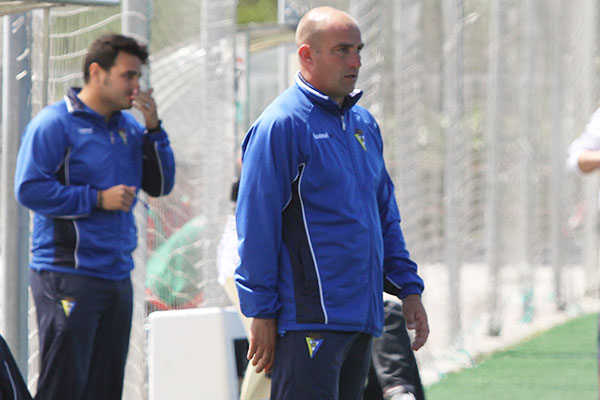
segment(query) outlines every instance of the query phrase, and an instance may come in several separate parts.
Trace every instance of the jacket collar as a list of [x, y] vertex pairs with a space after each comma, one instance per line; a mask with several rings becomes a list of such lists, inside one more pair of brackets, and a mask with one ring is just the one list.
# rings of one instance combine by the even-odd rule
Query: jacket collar
[[[84, 103], [81, 100], [78, 96], [79, 92], [81, 91], [81, 87], [71, 87], [67, 92], [64, 98], [68, 112], [72, 114], [79, 112], [90, 114], [99, 118], [104, 121], [104, 117], [99, 114], [90, 108]], [[109, 121], [109, 125], [113, 120], [118, 120], [121, 115], [121, 110], [113, 113]]]
[[72, 113], [76, 111], [84, 111], [86, 107], [84, 103], [78, 98], [78, 94], [82, 89], [78, 87], [71, 87], [67, 92], [65, 96], [65, 100], [68, 112]]
[[314, 103], [318, 104], [330, 112], [342, 113], [354, 106], [362, 96], [362, 90], [356, 89], [345, 97], [342, 107], [340, 109], [339, 105], [328, 96], [324, 94], [303, 78], [299, 71], [298, 71], [295, 78], [295, 82], [298, 88]]

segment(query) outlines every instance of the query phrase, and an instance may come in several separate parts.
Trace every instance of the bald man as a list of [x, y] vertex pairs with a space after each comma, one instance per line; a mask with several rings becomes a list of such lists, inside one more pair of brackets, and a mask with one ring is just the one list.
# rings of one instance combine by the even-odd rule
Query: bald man
[[244, 166], [241, 176], [237, 211], [240, 263], [235, 276], [242, 312], [252, 319], [248, 357], [258, 371], [272, 371], [271, 399], [360, 399], [369, 367], [372, 337], [381, 335], [384, 317], [383, 290], [401, 298], [407, 327], [416, 331], [412, 346], [416, 351], [426, 342], [429, 331], [426, 313], [421, 301], [423, 283], [405, 245], [392, 183], [384, 165], [382, 138], [377, 123], [368, 111], [356, 104], [363, 93], [355, 88], [361, 63], [360, 52], [363, 47], [360, 30], [355, 20], [345, 12], [329, 7], [319, 7], [308, 12], [298, 24], [296, 39], [300, 70], [293, 85], [270, 104], [249, 130], [242, 144]]

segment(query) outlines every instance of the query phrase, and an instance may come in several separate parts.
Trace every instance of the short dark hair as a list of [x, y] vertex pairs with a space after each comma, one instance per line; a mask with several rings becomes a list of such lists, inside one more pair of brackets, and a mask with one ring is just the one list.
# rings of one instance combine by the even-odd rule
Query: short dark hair
[[89, 68], [92, 63], [97, 63], [103, 69], [107, 71], [113, 66], [119, 52], [124, 52], [137, 57], [141, 60], [142, 64], [146, 64], [149, 54], [146, 46], [139, 43], [133, 38], [113, 33], [108, 33], [101, 36], [90, 45], [87, 52], [84, 63], [84, 79], [86, 83], [89, 81]]

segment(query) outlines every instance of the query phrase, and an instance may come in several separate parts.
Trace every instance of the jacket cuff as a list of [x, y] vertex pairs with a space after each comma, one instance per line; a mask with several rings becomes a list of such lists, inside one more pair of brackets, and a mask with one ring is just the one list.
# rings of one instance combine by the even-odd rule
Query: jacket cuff
[[98, 206], [98, 190], [96, 189], [90, 189], [90, 203], [92, 207], [90, 208], [93, 210], [100, 209], [102, 208]]
[[154, 142], [163, 141], [167, 139], [167, 135], [165, 131], [164, 130], [160, 130], [153, 133], [149, 133], [147, 130], [144, 136], [148, 140], [152, 142]]
[[158, 121], [158, 125], [155, 127], [150, 129], [146, 128], [146, 133], [157, 133], [162, 131], [162, 120], [159, 119]]
[[416, 294], [420, 296], [422, 294], [423, 290], [421, 286], [417, 284], [405, 284], [407, 285], [403, 285], [402, 290], [401, 288], [398, 298], [403, 299], [408, 296], [414, 294]]
[[251, 291], [238, 282], [236, 282], [240, 303], [240, 307], [243, 315], [249, 318], [253, 318], [272, 319], [277, 318], [278, 310], [278, 297], [276, 293], [270, 293]]

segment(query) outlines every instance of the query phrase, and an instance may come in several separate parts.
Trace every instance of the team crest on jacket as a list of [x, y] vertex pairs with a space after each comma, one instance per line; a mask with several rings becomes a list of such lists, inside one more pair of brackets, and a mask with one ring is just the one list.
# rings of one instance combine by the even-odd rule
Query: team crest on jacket
[[323, 342], [323, 339], [311, 337], [306, 337], [306, 340], [308, 347], [310, 358], [312, 359], [320, 347]]
[[124, 130], [119, 128], [118, 133], [122, 140], [125, 145], [127, 145], [127, 136]]
[[365, 141], [365, 136], [362, 130], [360, 129], [356, 129], [354, 135], [365, 151], [367, 151]]

